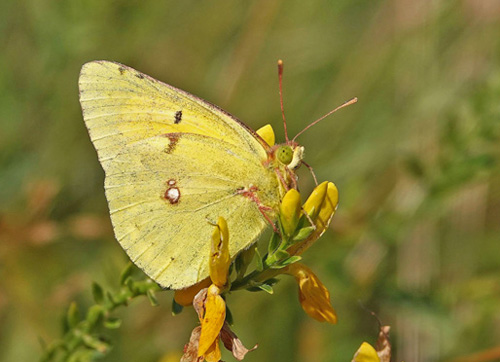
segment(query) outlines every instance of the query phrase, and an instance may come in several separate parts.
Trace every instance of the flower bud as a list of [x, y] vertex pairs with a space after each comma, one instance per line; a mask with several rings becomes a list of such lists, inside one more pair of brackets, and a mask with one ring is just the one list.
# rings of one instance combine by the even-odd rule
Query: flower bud
[[327, 229], [336, 210], [338, 205], [338, 191], [336, 187], [332, 182], [328, 182], [326, 196], [324, 199], [318, 214], [316, 218], [315, 222], [317, 229], [319, 233], [318, 237], [322, 235], [325, 230]]
[[363, 342], [355, 354], [353, 359], [352, 362], [380, 362], [380, 359], [375, 348], [368, 343], [367, 342]]
[[330, 182], [323, 182], [315, 188], [304, 205], [303, 208], [312, 220], [314, 224], [315, 229], [307, 239], [297, 243], [286, 250], [292, 255], [300, 255], [322, 235], [326, 231], [337, 208], [338, 202], [338, 191], [335, 185]]
[[286, 236], [290, 236], [294, 233], [299, 221], [301, 210], [301, 200], [300, 193], [294, 189], [290, 189], [285, 195], [280, 205], [280, 218], [282, 227], [284, 232]]
[[272, 126], [268, 124], [258, 129], [256, 132], [269, 146], [273, 146], [275, 143], [275, 135]]
[[306, 201], [303, 206], [305, 212], [314, 220], [316, 217], [326, 196], [328, 185], [328, 181], [326, 181], [316, 186]]

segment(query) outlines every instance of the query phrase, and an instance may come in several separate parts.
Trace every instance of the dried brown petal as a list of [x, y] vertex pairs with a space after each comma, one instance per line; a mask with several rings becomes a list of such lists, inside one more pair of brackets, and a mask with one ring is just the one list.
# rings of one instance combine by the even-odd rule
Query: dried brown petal
[[391, 358], [391, 346], [390, 342], [389, 337], [390, 326], [382, 326], [380, 329], [379, 336], [376, 345], [376, 350], [381, 362], [390, 362]]
[[198, 357], [198, 349], [199, 339], [201, 332], [201, 326], [197, 326], [199, 327], [194, 328], [191, 335], [189, 342], [185, 345], [184, 349], [184, 353], [181, 358], [180, 362], [202, 362], [204, 357]]
[[246, 348], [241, 341], [231, 329], [229, 325], [225, 322], [221, 331], [221, 339], [227, 349], [232, 352], [233, 356], [239, 361], [243, 360], [246, 354], [254, 350], [258, 347], [257, 343], [253, 348], [249, 349]]
[[207, 296], [207, 292], [208, 288], [204, 288], [197, 293], [193, 300], [193, 306], [198, 315], [200, 322], [203, 318], [205, 311], [204, 305]]

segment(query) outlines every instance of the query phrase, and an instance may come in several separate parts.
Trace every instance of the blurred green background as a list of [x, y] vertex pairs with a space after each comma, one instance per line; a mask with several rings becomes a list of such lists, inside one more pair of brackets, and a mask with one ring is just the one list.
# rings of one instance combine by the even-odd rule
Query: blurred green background
[[[92, 303], [90, 286], [93, 279], [111, 290], [117, 287], [120, 272], [127, 263], [125, 254], [113, 237], [103, 190], [103, 174], [83, 122], [78, 101], [77, 81], [81, 64], [101, 58], [120, 62], [219, 105], [255, 129], [269, 122], [274, 125], [278, 139], [283, 139], [279, 102], [276, 60], [285, 60], [284, 88], [285, 104], [291, 135], [347, 99], [358, 96], [359, 103], [337, 113], [299, 137], [319, 179], [335, 181], [340, 191], [340, 206], [329, 231], [303, 257], [329, 289], [340, 320], [337, 326], [322, 324], [310, 319], [299, 306], [295, 282], [285, 278], [273, 295], [238, 293], [228, 298], [235, 320], [234, 329], [248, 347], [259, 342], [259, 348], [246, 357], [248, 361], [349, 361], [363, 340], [374, 343], [378, 330], [377, 321], [367, 310], [374, 311], [384, 324], [390, 324], [396, 361], [500, 360], [500, 3], [496, 0], [412, 0], [198, 1], [7, 0], [0, 3], [0, 361], [36, 361], [41, 354], [40, 338], [49, 343], [62, 335], [63, 318], [71, 301], [77, 301], [82, 311]], [[160, 306], [155, 308], [143, 297], [115, 313], [124, 320], [119, 330], [105, 332], [114, 347], [105, 361], [169, 361], [178, 358], [197, 320], [190, 308], [175, 318], [170, 314], [171, 291], [159, 295]], [[314, 187], [310, 174], [300, 169], [303, 195]]]

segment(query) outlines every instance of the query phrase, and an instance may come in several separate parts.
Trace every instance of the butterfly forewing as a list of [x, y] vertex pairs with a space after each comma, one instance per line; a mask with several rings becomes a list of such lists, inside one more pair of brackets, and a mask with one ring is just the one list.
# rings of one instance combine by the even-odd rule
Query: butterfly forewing
[[129, 67], [109, 61], [94, 61], [83, 65], [79, 78], [80, 100], [86, 124], [93, 142], [104, 162], [107, 161], [106, 157], [113, 157], [125, 145], [135, 141], [160, 134], [175, 132], [186, 132], [206, 135], [214, 138], [218, 138], [245, 148], [262, 158], [266, 158], [265, 145], [252, 130], [219, 108], [188, 93], [161, 82]]

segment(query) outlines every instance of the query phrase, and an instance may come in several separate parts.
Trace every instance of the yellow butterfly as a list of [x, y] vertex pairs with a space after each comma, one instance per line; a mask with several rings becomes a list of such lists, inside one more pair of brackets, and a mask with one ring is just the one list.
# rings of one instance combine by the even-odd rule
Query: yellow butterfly
[[[231, 234], [230, 254], [232, 258], [255, 242], [264, 229], [276, 219], [280, 201], [287, 189], [296, 187], [295, 169], [302, 164], [304, 148], [291, 139], [280, 145], [274, 145], [274, 134], [270, 126], [266, 126], [257, 133], [223, 110], [186, 92], [156, 80], [127, 66], [107, 61], [92, 61], [83, 66], [79, 77], [80, 100], [86, 125], [105, 173], [105, 189], [115, 236], [134, 263], [164, 288], [181, 289], [194, 284], [208, 276], [208, 257], [213, 226], [207, 221], [225, 217]], [[282, 68], [280, 64], [280, 94]]]

